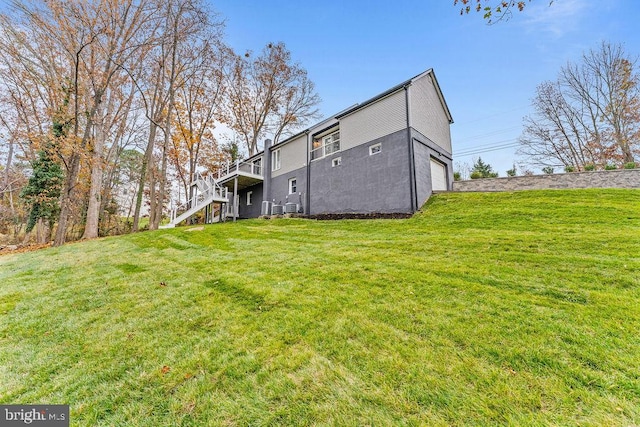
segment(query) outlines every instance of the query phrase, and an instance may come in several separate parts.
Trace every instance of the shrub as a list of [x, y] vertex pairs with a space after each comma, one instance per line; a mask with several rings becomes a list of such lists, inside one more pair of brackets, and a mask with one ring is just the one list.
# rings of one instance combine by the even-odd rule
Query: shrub
[[461, 179], [461, 173], [459, 172], [454, 172], [453, 177], [455, 182], [456, 181], [460, 181]]
[[604, 170], [616, 170], [617, 168], [618, 167], [614, 164], [609, 163], [607, 164], [606, 164], [604, 168], [606, 169]]
[[554, 172], [554, 168], [550, 166], [549, 166], [542, 168], [542, 172], [545, 174], [553, 174]]
[[584, 170], [587, 171], [594, 171], [595, 169], [595, 165], [593, 164], [587, 164], [584, 166]]
[[636, 163], [634, 162], [629, 162], [624, 164], [624, 169], [635, 169], [636, 167]]
[[473, 179], [478, 179], [483, 178], [483, 176], [481, 172], [477, 171], [473, 171], [470, 175], [470, 178]]
[[565, 166], [565, 169], [564, 167], [565, 172], [570, 173], [575, 171], [575, 167], [573, 166]]

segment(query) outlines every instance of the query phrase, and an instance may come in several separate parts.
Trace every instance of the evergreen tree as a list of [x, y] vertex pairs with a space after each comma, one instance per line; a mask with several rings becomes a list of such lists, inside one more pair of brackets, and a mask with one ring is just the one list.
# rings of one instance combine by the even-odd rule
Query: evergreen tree
[[47, 220], [49, 225], [49, 229], [51, 229], [60, 212], [59, 200], [63, 181], [63, 175], [62, 168], [54, 160], [47, 150], [43, 149], [38, 152], [38, 158], [33, 163], [33, 173], [20, 195], [30, 207], [30, 212], [26, 231], [29, 232], [34, 228], [39, 219]]
[[483, 162], [480, 156], [477, 161], [473, 164], [472, 175], [475, 174], [479, 178], [493, 178], [498, 176], [498, 173], [494, 172], [491, 165]]

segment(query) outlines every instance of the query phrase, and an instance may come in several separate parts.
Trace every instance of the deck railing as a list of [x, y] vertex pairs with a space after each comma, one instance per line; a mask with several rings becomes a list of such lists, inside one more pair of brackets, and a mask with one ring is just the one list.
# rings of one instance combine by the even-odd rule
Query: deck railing
[[237, 172], [243, 172], [248, 173], [254, 175], [262, 176], [262, 167], [260, 163], [241, 161], [237, 160], [236, 162], [229, 162], [224, 164], [218, 171], [218, 179]]

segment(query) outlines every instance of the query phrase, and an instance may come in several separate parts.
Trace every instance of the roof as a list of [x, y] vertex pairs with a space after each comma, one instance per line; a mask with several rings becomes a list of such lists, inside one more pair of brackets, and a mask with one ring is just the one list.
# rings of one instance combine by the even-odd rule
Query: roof
[[[356, 104], [300, 132], [293, 135], [288, 138], [273, 145], [272, 147], [276, 147], [281, 146], [296, 139], [305, 134], [309, 133], [312, 129], [317, 128], [321, 125], [335, 119], [339, 119], [355, 112], [377, 101], [401, 90], [409, 86], [417, 80], [427, 75], [430, 75], [439, 99], [450, 124], [454, 122], [451, 113], [445, 100], [438, 82], [433, 69], [431, 68], [367, 100], [361, 103]], [[263, 150], [250, 157], [251, 158], [255, 157], [265, 152]]]

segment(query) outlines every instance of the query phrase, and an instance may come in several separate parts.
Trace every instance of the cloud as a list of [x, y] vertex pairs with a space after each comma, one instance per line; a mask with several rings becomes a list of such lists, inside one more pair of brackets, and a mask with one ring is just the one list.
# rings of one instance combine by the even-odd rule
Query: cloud
[[544, 33], [555, 38], [559, 38], [580, 28], [580, 21], [583, 16], [583, 12], [589, 8], [590, 0], [554, 0], [550, 6], [548, 0], [543, 0], [530, 4], [532, 5], [523, 12], [527, 14], [525, 24], [530, 32], [540, 33]]

